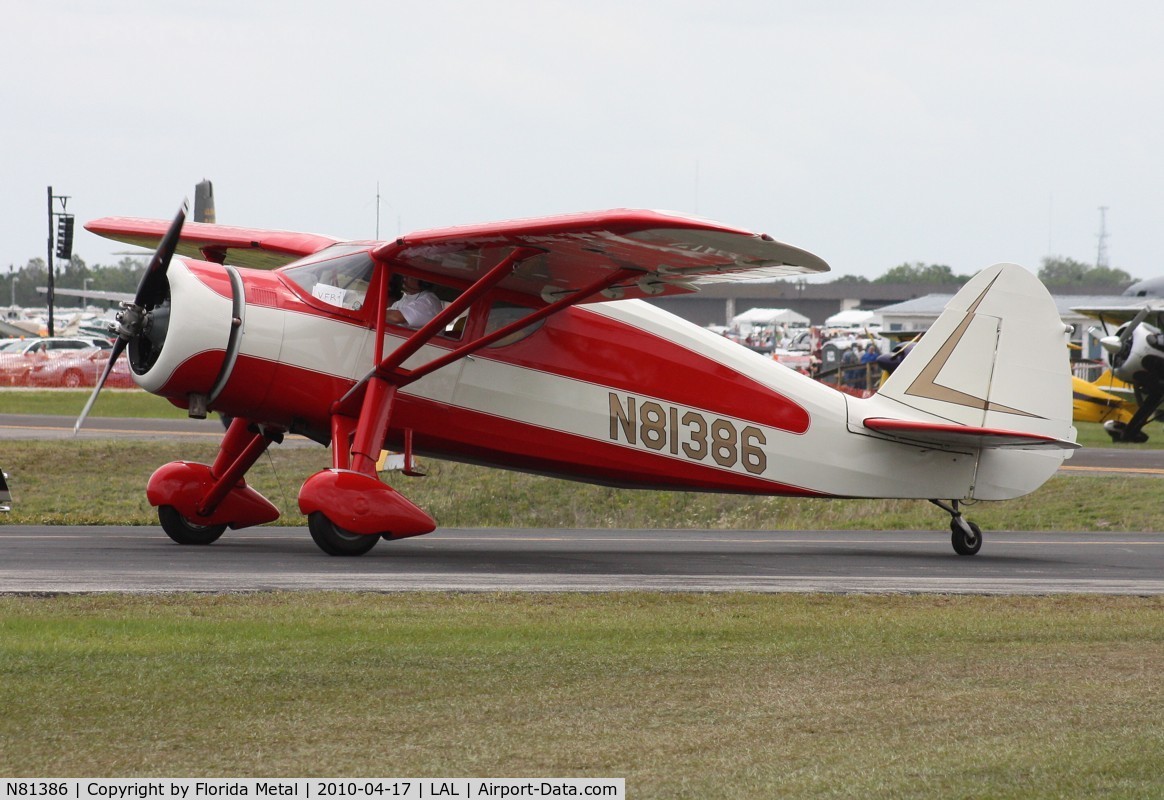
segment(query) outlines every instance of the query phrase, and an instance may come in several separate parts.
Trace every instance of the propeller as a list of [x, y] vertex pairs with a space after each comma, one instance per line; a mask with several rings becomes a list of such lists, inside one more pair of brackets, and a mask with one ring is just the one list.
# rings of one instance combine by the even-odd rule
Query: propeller
[[152, 319], [154, 309], [165, 300], [167, 291], [166, 273], [179, 241], [182, 228], [188, 211], [188, 201], [184, 200], [154, 253], [137, 287], [133, 301], [121, 304], [122, 309], [116, 316], [117, 323], [110, 325], [110, 331], [117, 334], [109, 359], [74, 427], [74, 435], [79, 431], [105, 383], [115, 363], [132, 340], [138, 339], [154, 325], [164, 326], [168, 321], [168, 314], [157, 320]]
[[1101, 346], [1110, 354], [1113, 368], [1119, 366], [1116, 362], [1119, 355], [1128, 349], [1128, 344], [1131, 340], [1134, 330], [1144, 321], [1151, 311], [1150, 307], [1144, 306], [1135, 316], [1132, 320], [1119, 331], [1117, 335], [1105, 336], [1100, 341]]

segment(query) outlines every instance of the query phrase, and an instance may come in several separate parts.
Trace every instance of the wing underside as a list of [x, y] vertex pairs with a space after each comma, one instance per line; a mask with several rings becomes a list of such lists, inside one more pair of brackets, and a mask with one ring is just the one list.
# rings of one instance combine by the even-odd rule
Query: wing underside
[[375, 257], [405, 270], [467, 284], [489, 271], [517, 249], [528, 249], [529, 254], [500, 285], [507, 290], [540, 297], [547, 302], [620, 271], [630, 275], [594, 298], [600, 300], [668, 295], [696, 291], [700, 285], [735, 280], [784, 277], [828, 272], [828, 265], [817, 256], [768, 237], [701, 219], [651, 211], [615, 210], [419, 232], [382, 245], [372, 252]]
[[1158, 326], [1164, 316], [1164, 301], [1157, 299], [1150, 299], [1117, 306], [1086, 306], [1072, 307], [1072, 310], [1085, 316], [1116, 325], [1130, 321], [1146, 308], [1148, 312], [1148, 320]]

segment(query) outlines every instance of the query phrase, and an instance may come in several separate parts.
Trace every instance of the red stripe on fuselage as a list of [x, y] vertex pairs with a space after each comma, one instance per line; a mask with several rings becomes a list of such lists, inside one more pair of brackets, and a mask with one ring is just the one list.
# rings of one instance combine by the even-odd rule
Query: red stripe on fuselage
[[796, 434], [806, 433], [810, 424], [810, 414], [798, 404], [732, 367], [640, 328], [582, 309], [569, 309], [548, 320], [544, 327], [528, 338], [505, 348], [483, 351], [479, 357], [575, 379], [637, 395], [709, 411]]
[[404, 429], [412, 428], [415, 450], [437, 457], [474, 462], [617, 487], [816, 497], [828, 496], [811, 490], [727, 470], [524, 423], [505, 418], [402, 395], [394, 414], [387, 440], [388, 447], [402, 449]]

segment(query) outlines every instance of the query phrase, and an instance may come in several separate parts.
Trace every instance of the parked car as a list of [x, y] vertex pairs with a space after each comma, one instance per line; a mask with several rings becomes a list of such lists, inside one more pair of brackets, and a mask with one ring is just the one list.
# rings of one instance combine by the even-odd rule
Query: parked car
[[[88, 350], [99, 346], [85, 337], [43, 337], [11, 340], [0, 345], [0, 385], [18, 386], [26, 384], [34, 367], [64, 353]], [[112, 347], [106, 342], [106, 347]]]
[[[94, 386], [108, 362], [110, 349], [90, 348], [85, 350], [71, 351], [56, 357], [44, 359], [32, 367], [27, 379], [27, 385], [41, 387], [56, 387], [73, 388]], [[137, 385], [133, 381], [127, 358], [123, 352], [115, 362], [105, 384], [108, 388], [133, 388]]]

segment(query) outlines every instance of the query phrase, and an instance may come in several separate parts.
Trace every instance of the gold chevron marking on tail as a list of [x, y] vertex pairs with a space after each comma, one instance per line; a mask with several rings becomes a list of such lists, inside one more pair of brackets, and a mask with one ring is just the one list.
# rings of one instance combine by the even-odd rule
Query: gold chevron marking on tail
[[937, 383], [937, 378], [969, 329], [976, 311], [998, 278], [996, 275], [966, 311], [962, 321], [947, 339], [927, 365], [921, 370], [909, 388], [904, 393], [908, 395], [945, 402], [978, 410], [993, 411], [1026, 417], [1041, 418], [1036, 415], [996, 403]]

